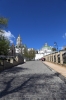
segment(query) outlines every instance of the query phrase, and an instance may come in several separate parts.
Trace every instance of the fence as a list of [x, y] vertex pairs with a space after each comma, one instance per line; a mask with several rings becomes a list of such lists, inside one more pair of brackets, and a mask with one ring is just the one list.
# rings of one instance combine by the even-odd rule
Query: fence
[[46, 61], [52, 62], [58, 64], [62, 64], [60, 65], [66, 64], [66, 51], [62, 51], [62, 50], [58, 52], [56, 52], [45, 56], [43, 57], [47, 60]]

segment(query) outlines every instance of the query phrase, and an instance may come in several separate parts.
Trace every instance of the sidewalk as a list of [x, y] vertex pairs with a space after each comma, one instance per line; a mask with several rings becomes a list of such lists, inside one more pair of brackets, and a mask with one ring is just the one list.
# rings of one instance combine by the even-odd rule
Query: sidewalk
[[62, 66], [55, 64], [54, 64], [50, 62], [44, 61], [43, 63], [47, 65], [51, 68], [55, 70], [57, 72], [58, 72], [65, 77], [66, 77], [66, 68]]

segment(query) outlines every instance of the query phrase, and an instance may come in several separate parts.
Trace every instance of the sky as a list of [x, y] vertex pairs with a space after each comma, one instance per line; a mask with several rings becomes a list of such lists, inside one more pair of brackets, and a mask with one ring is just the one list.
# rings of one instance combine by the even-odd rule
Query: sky
[[16, 44], [16, 40], [19, 34], [20, 34], [20, 35], [22, 39], [22, 43], [27, 45], [28, 48], [40, 49], [45, 45], [43, 44], [48, 43], [48, 45], [53, 46], [54, 46], [54, 42], [56, 42], [58, 46], [59, 51], [65, 44], [66, 46], [66, 0], [0, 0], [0, 16], [4, 16], [4, 17], [8, 18], [9, 22], [8, 20], [8, 27], [4, 29], [5, 32], [7, 36], [10, 40], [12, 42], [15, 44]]

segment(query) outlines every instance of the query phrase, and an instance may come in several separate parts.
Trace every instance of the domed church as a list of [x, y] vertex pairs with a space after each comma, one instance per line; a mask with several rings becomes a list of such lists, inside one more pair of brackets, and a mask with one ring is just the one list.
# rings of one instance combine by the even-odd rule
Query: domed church
[[49, 46], [46, 42], [43, 47], [37, 52], [39, 53], [43, 53], [45, 55], [52, 53], [52, 48], [53, 47]]
[[42, 57], [51, 53], [52, 53], [52, 48], [53, 47], [49, 46], [46, 42], [43, 47], [39, 50], [38, 49], [38, 54], [36, 54], [35, 59], [36, 60], [42, 58]]

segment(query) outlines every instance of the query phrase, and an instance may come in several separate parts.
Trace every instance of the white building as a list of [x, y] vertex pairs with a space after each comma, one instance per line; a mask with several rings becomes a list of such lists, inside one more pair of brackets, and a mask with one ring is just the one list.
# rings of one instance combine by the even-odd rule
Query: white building
[[[23, 54], [24, 52], [24, 48], [27, 46], [22, 44], [22, 40], [20, 36], [20, 34], [17, 38], [16, 42], [15, 51], [17, 53]], [[29, 48], [26, 50], [30, 51], [31, 50], [35, 50], [33, 48]]]
[[26, 46], [22, 44], [22, 40], [20, 36], [20, 34], [17, 38], [16, 42], [15, 51], [17, 53], [23, 54], [22, 53], [24, 52], [24, 48]]
[[[51, 53], [52, 53], [52, 47], [50, 45], [49, 47], [47, 43], [45, 43], [43, 47], [39, 50], [38, 49], [38, 54], [35, 54], [35, 60], [40, 59], [43, 57], [45, 56], [43, 55], [47, 55]], [[22, 44], [22, 40], [20, 36], [20, 34], [17, 38], [16, 42], [15, 51], [17, 53], [23, 54], [24, 53], [24, 49], [26, 46]], [[33, 50], [33, 48], [29, 48], [27, 49], [28, 51]]]
[[40, 59], [44, 56], [49, 54], [52, 53], [52, 48], [53, 47], [49, 46], [46, 42], [43, 47], [39, 50], [38, 49], [38, 54], [35, 55], [35, 60]]

